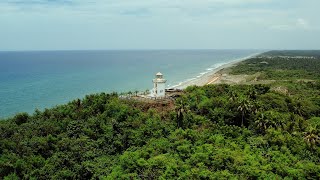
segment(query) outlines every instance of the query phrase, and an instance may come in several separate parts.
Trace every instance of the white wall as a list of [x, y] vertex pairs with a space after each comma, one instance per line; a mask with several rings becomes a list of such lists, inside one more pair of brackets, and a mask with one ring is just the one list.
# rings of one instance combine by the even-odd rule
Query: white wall
[[165, 95], [165, 83], [158, 83], [158, 96], [156, 97], [164, 97]]
[[[154, 97], [165, 97], [165, 83], [157, 83], [157, 87], [156, 88], [156, 83], [154, 83], [153, 96]], [[158, 90], [157, 91], [157, 92], [154, 91]]]

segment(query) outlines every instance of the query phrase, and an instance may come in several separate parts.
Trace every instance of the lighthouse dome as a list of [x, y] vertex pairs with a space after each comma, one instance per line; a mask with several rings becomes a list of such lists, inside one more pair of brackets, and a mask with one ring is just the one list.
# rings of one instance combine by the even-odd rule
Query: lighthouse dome
[[163, 74], [159, 72], [156, 74], [156, 78], [158, 79], [162, 79], [163, 78]]

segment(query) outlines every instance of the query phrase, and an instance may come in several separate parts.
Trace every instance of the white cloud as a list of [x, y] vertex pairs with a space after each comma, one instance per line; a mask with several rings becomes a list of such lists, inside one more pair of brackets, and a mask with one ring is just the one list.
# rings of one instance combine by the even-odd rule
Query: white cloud
[[292, 28], [292, 26], [288, 25], [273, 25], [269, 27], [271, 28], [269, 29], [276, 30], [281, 30], [282, 31], [287, 30], [291, 30]]
[[298, 18], [294, 20], [291, 20], [291, 21], [284, 24], [272, 25], [271, 24], [270, 29], [276, 30], [287, 31], [291, 30], [289, 31], [296, 30], [310, 30], [312, 29], [309, 23], [306, 19], [302, 18]]
[[[191, 41], [190, 46], [198, 47], [196, 42], [206, 48], [214, 47], [221, 48], [220, 43], [224, 43], [226, 48], [244, 48], [242, 43], [236, 44], [234, 39], [241, 41], [255, 40], [252, 36], [257, 37], [256, 44], [251, 46], [267, 47], [259, 41], [271, 42], [273, 40], [260, 34], [269, 33], [270, 37], [279, 36], [278, 32], [291, 32], [285, 34], [292, 34], [296, 33], [295, 37], [304, 37], [306, 30], [318, 30], [320, 25], [317, 20], [318, 14], [319, 0], [311, 0], [305, 1], [297, 0], [181, 0], [55, 0], [0, 0], [0, 47], [6, 48], [7, 44], [19, 47], [22, 42], [33, 42], [33, 48], [42, 47], [50, 48], [59, 36], [62, 43], [58, 44], [67, 48], [76, 48], [74, 44], [86, 46], [83, 41], [90, 42], [98, 48], [119, 48], [123, 47], [130, 48], [130, 43], [139, 42], [142, 47], [158, 48], [161, 41], [163, 48], [186, 46], [186, 41]], [[284, 36], [274, 38], [279, 40]], [[315, 37], [320, 33], [314, 33]], [[290, 42], [294, 38], [288, 38]], [[2, 39], [8, 38], [7, 42]], [[229, 43], [231, 47], [227, 47]]]
[[311, 28], [308, 21], [302, 18], [298, 18], [296, 22], [297, 27], [299, 27], [303, 29], [311, 29]]

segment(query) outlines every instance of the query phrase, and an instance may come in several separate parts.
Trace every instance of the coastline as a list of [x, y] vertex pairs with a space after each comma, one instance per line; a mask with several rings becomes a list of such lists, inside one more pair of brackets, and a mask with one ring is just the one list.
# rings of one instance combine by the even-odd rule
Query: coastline
[[235, 66], [239, 63], [246, 60], [257, 56], [261, 54], [262, 53], [257, 53], [238, 59], [236, 59], [221, 65], [211, 70], [204, 73], [200, 76], [196, 78], [193, 78], [189, 80], [185, 81], [171, 87], [169, 88], [180, 89], [184, 89], [188, 87], [189, 86], [202, 86], [210, 84], [214, 84], [218, 83], [221, 78], [223, 74], [221, 71], [222, 71], [225, 69]]

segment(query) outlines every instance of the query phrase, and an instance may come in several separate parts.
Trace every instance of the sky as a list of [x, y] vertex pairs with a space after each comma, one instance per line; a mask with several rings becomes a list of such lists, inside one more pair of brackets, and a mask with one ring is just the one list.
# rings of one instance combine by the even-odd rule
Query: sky
[[320, 49], [320, 0], [0, 0], [0, 51], [23, 50], [90, 50], [113, 49]]

